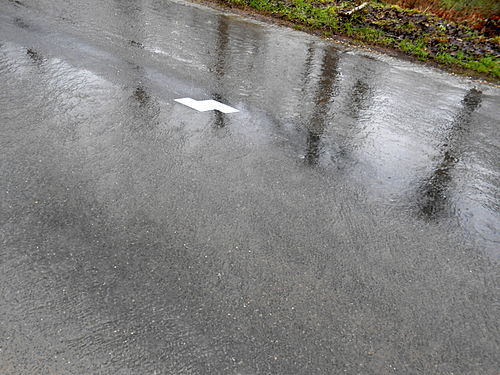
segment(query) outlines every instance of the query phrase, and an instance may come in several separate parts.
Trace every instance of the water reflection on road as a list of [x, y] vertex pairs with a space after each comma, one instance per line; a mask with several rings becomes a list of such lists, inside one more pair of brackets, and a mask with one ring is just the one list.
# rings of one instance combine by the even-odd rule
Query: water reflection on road
[[[345, 48], [299, 32], [253, 22], [191, 5], [165, 1], [26, 0], [0, 3], [0, 174], [1, 273], [0, 336], [10, 340], [0, 344], [0, 371], [27, 373], [135, 372], [140, 373], [392, 373], [494, 373], [498, 368], [498, 322], [494, 306], [500, 243], [498, 88], [462, 80], [416, 65]], [[240, 113], [196, 112], [173, 101], [182, 97], [217, 100], [239, 109]], [[54, 361], [34, 361], [34, 352]]]
[[455, 117], [443, 135], [444, 139], [441, 148], [441, 160], [436, 167], [429, 178], [425, 179], [420, 189], [421, 196], [418, 203], [420, 209], [423, 215], [430, 219], [436, 219], [447, 207], [447, 200], [448, 188], [451, 184], [453, 167], [459, 162], [459, 156], [460, 144], [470, 131], [470, 119], [473, 113], [481, 103], [481, 92], [474, 88], [467, 92], [462, 102], [463, 107], [456, 113]]

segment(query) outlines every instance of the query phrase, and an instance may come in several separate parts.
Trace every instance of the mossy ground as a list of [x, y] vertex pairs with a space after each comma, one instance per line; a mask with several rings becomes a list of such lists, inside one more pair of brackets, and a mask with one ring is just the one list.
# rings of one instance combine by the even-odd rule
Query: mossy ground
[[491, 36], [476, 29], [471, 25], [464, 22], [454, 22], [429, 14], [415, 10], [402, 8], [381, 2], [370, 1], [367, 6], [351, 15], [345, 14], [361, 3], [353, 0], [209, 0], [225, 6], [256, 10], [264, 14], [292, 23], [294, 28], [321, 32], [325, 36], [346, 36], [364, 44], [382, 47], [398, 51], [422, 61], [433, 62], [450, 70], [468, 73], [473, 72], [477, 75], [496, 82], [500, 81], [500, 36], [496, 35]]

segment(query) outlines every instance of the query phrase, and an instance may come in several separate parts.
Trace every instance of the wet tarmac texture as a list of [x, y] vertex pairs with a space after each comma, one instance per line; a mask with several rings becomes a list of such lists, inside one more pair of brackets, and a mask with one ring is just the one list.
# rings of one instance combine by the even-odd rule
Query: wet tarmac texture
[[[500, 368], [499, 305], [500, 184], [499, 89], [461, 79], [418, 65], [339, 46], [296, 31], [250, 21], [186, 3], [163, 1], [0, 0], [0, 374], [497, 374]], [[238, 109], [240, 113], [198, 112], [173, 101], [186, 96], [197, 100], [214, 99]]]

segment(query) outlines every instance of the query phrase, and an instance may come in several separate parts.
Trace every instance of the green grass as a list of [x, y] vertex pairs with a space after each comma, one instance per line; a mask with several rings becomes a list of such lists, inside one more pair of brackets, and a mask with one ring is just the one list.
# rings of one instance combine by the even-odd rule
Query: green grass
[[440, 5], [443, 9], [459, 11], [461, 12], [466, 11], [476, 11], [482, 14], [492, 15], [500, 13], [500, 2], [497, 0], [440, 0]]
[[482, 73], [487, 74], [500, 79], [500, 65], [497, 58], [490, 56], [483, 57], [478, 60], [474, 60], [468, 57], [462, 53], [457, 53], [456, 56], [451, 55], [445, 52], [441, 52], [436, 55], [435, 59], [439, 62], [446, 65], [451, 66], [457, 65], [467, 69], [473, 70]]
[[415, 56], [420, 60], [425, 61], [429, 55], [429, 52], [426, 51], [426, 47], [425, 42], [421, 40], [415, 41], [411, 41], [407, 39], [403, 39], [398, 45], [401, 50]]
[[376, 29], [368, 27], [361, 27], [355, 29], [355, 34], [358, 38], [372, 42], [380, 40], [383, 36], [384, 35], [383, 31]]

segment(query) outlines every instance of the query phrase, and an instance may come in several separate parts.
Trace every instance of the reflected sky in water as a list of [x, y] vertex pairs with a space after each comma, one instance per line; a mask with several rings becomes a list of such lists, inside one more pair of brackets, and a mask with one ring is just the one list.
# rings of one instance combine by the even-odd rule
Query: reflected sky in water
[[[25, 0], [0, 2], [0, 174], [0, 234], [2, 274], [0, 336], [10, 338], [0, 355], [0, 371], [14, 371], [10, 364], [23, 359], [23, 372], [81, 373], [104, 368], [114, 373], [305, 373], [388, 373], [395, 367], [406, 373], [493, 373], [498, 367], [498, 322], [494, 307], [500, 224], [498, 109], [500, 90], [405, 62], [342, 47], [300, 32], [249, 21], [197, 6], [160, 0], [127, 1]], [[185, 97], [219, 100], [241, 111], [233, 114], [200, 113], [173, 101]], [[53, 361], [33, 362], [31, 354], [35, 349], [50, 357]]]
[[[53, 103], [54, 111], [68, 121], [79, 123], [78, 115], [73, 119], [67, 110], [89, 112], [89, 104], [99, 102], [100, 115], [91, 111], [93, 116], [104, 116], [104, 123], [116, 127], [121, 124], [136, 128], [153, 138], [177, 129], [182, 133], [184, 151], [201, 146], [206, 136], [231, 137], [254, 146], [255, 153], [262, 148], [287, 155], [292, 163], [303, 163], [330, 177], [346, 179], [364, 191], [365, 196], [390, 210], [401, 210], [416, 218], [444, 222], [445, 227], [465, 231], [488, 253], [497, 257], [499, 213], [495, 195], [499, 187], [497, 154], [500, 146], [495, 138], [495, 106], [498, 102], [498, 90], [491, 88], [480, 89], [428, 70], [411, 71], [405, 63], [394, 64], [388, 59], [353, 53], [300, 33], [273, 28], [281, 36], [277, 38], [259, 25], [237, 21], [231, 16], [187, 10], [178, 4], [161, 1], [138, 2], [133, 0], [86, 4], [79, 2], [25, 2], [11, 6], [11, 12], [2, 16], [4, 31], [36, 29], [41, 38], [32, 44], [30, 31], [19, 31], [17, 43], [10, 42], [2, 48], [3, 74], [29, 69], [25, 56], [21, 61], [17, 55], [24, 52], [40, 70], [36, 73], [42, 81], [51, 82], [40, 95], [59, 99], [63, 103]], [[243, 112], [238, 116], [228, 116], [216, 111], [210, 114], [199, 115], [173, 105], [173, 99], [185, 96], [201, 99], [212, 98], [239, 108]], [[93, 75], [104, 81], [103, 86], [83, 96], [75, 91], [93, 82], [75, 77]], [[49, 21], [45, 27], [30, 22], [39, 12]], [[65, 32], [64, 37], [51, 35], [51, 22]], [[64, 49], [67, 61], [59, 61], [57, 56]], [[21, 8], [26, 16], [15, 16], [15, 8]], [[84, 37], [77, 40], [72, 35], [78, 32]], [[119, 117], [128, 112], [125, 122]], [[73, 68], [77, 73], [66, 73]]]

